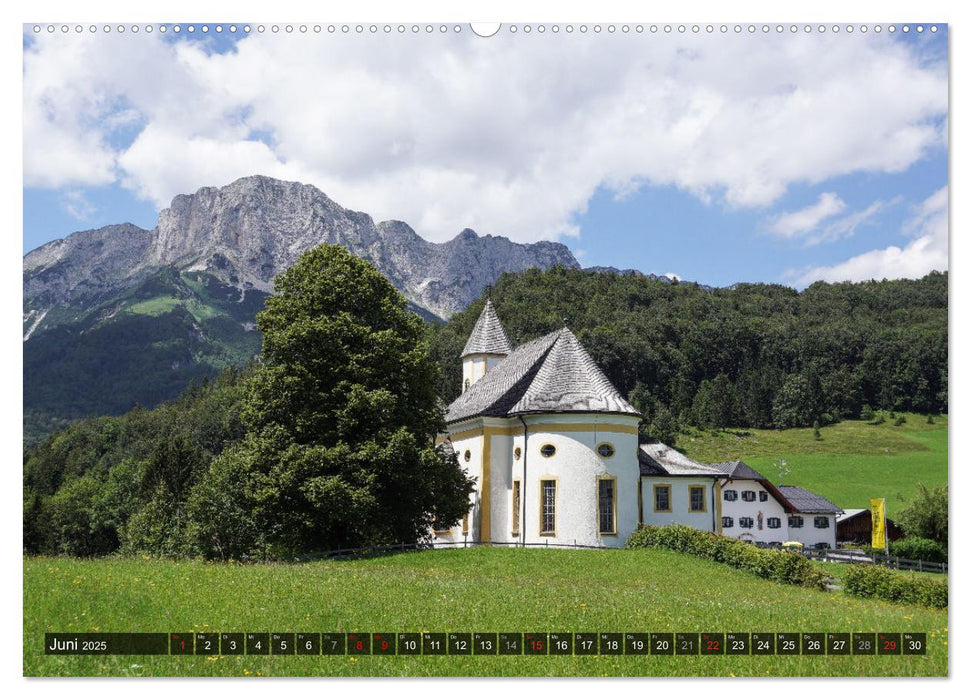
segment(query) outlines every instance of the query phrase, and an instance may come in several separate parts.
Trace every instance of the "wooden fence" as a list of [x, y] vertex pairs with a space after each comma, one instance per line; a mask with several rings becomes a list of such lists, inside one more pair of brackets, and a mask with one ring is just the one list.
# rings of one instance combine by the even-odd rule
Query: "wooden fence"
[[[811, 559], [828, 562], [845, 563], [874, 564], [896, 569], [948, 574], [948, 563], [941, 563], [916, 560], [893, 556], [887, 556], [881, 553], [868, 554], [863, 550], [848, 550], [816, 548], [804, 548], [786, 547], [787, 550], [797, 552]], [[758, 544], [759, 547], [779, 549], [784, 548], [779, 545]]]

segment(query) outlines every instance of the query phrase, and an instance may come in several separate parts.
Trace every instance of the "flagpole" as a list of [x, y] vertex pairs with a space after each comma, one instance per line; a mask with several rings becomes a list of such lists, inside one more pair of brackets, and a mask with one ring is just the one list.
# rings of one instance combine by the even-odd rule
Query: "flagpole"
[[888, 560], [889, 560], [889, 534], [887, 526], [886, 505], [886, 500], [884, 497], [883, 502], [883, 519], [884, 523], [883, 525], [885, 545], [885, 553]]

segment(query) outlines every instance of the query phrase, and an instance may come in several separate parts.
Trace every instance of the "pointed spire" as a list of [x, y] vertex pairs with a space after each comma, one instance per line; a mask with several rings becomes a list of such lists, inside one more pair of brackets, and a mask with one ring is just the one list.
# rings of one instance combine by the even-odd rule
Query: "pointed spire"
[[510, 341], [497, 315], [490, 298], [486, 303], [461, 354], [462, 358], [474, 354], [508, 355], [512, 349]]

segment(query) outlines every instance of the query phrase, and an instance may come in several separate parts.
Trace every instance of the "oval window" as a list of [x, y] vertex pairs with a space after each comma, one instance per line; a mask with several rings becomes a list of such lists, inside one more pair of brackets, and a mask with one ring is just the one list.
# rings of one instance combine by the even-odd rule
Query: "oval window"
[[471, 458], [471, 452], [470, 450], [466, 450], [464, 454], [464, 461], [469, 462]]
[[556, 452], [556, 449], [554, 445], [548, 443], [543, 445], [540, 449], [541, 455], [548, 458], [553, 456]]
[[615, 452], [614, 447], [608, 443], [601, 443], [597, 448], [597, 452], [601, 457], [605, 458], [609, 458], [613, 456]]
[[514, 458], [518, 461], [521, 457], [522, 451], [520, 447], [516, 447], [514, 451]]

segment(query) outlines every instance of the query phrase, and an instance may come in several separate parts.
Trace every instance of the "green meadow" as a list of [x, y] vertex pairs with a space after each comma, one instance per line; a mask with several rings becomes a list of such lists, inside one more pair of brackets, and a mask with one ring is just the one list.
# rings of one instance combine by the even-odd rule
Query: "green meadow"
[[[35, 676], [862, 676], [947, 676], [948, 611], [851, 598], [838, 591], [823, 592], [772, 583], [719, 564], [663, 550], [579, 550], [474, 548], [404, 554], [356, 561], [325, 561], [301, 564], [217, 564], [192, 561], [111, 558], [91, 560], [24, 557], [24, 675]], [[477, 632], [927, 632], [927, 656], [340, 656], [118, 656], [92, 657], [43, 655], [44, 632], [177, 632]]]
[[[947, 484], [948, 416], [935, 416], [933, 424], [927, 424], [926, 416], [910, 413], [897, 413], [907, 421], [898, 427], [884, 412], [885, 422], [875, 425], [871, 422], [848, 420], [820, 429], [821, 439], [815, 439], [812, 429], [764, 430], [728, 430], [715, 433], [699, 432], [682, 436], [677, 447], [693, 458], [703, 462], [742, 460], [759, 471], [774, 483], [801, 486], [824, 496], [843, 508], [868, 508], [870, 498], [887, 498], [888, 514], [892, 517], [916, 494], [918, 482], [931, 487]], [[779, 459], [785, 460], [788, 473], [780, 474]]]

